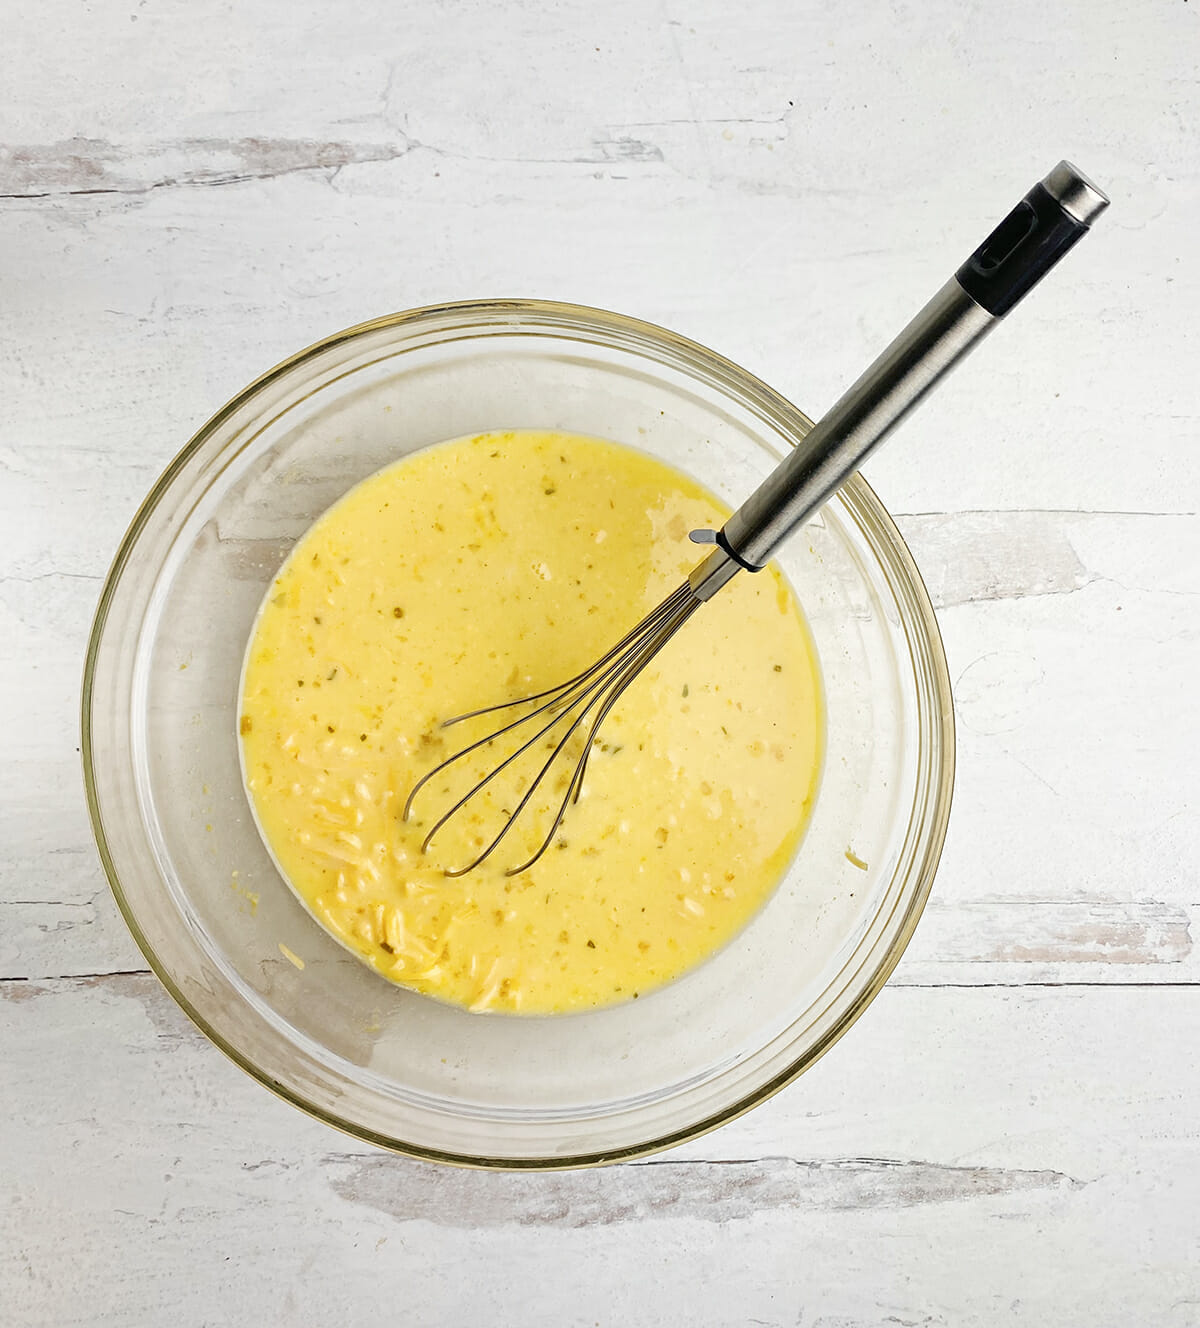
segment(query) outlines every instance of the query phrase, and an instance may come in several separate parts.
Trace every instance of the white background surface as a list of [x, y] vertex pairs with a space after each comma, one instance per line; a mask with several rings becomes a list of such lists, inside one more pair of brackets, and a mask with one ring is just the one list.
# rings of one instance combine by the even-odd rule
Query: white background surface
[[[378, 3], [7, 0], [0, 29], [0, 1322], [26, 1325], [426, 1324], [619, 1325], [1200, 1325], [1200, 830], [1198, 780], [1200, 221], [1200, 5], [1185, 0], [814, 4], [806, 0]], [[1095, 177], [1115, 200], [1095, 232], [867, 471], [904, 528], [938, 605], [956, 689], [961, 764], [951, 834], [931, 906], [897, 975], [848, 1037], [799, 1083], [737, 1123], [648, 1164], [544, 1177], [449, 1172], [372, 1152], [277, 1102], [207, 1045], [159, 987], [121, 925], [90, 840], [78, 767], [77, 692], [90, 616], [110, 557], [145, 490], [194, 429], [244, 382], [307, 342], [379, 312], [453, 298], [525, 294], [593, 303], [664, 323], [728, 353], [817, 415], [1030, 185], [1065, 154]]]

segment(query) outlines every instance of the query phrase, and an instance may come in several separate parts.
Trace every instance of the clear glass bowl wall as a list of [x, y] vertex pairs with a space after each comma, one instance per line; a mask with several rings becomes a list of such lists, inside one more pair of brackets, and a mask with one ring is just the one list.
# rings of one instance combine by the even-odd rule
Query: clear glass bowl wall
[[[471, 1015], [392, 986], [355, 960], [317, 926], [281, 880], [254, 827], [240, 773], [236, 736], [238, 673], [259, 601], [290, 548], [324, 509], [363, 478], [408, 452], [452, 437], [498, 428], [555, 428], [626, 441], [685, 470], [735, 507], [810, 425], [798, 410], [732, 363], [666, 331], [600, 311], [536, 302], [487, 302], [413, 311], [338, 334], [271, 371], [216, 415], [177, 458], [142, 506], [108, 577], [90, 642], [84, 696], [85, 775], [97, 840], [120, 907], [154, 970], [200, 1028], [249, 1072], [299, 1106], [366, 1140], [419, 1156], [486, 1166], [558, 1167], [614, 1160], [655, 1150], [714, 1127], [772, 1093], [818, 1058], [859, 1014], [899, 959], [927, 897], [949, 814], [954, 733], [946, 664], [929, 601], [898, 531], [866, 483], [855, 478], [779, 557], [807, 613], [822, 668], [828, 727], [823, 779], [805, 840], [775, 896], [736, 941], [683, 979], [636, 1002], [591, 1013], [542, 1018]], [[282, 955], [281, 943], [305, 960], [301, 971]], [[704, 631], [702, 612], [686, 630]]]

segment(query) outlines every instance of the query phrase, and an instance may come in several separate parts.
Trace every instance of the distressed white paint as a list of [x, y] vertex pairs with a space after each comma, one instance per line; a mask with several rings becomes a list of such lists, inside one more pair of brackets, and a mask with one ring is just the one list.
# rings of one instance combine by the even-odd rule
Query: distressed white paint
[[[409, 1163], [353, 1144], [268, 1096], [195, 1034], [152, 976], [44, 984], [0, 1005], [0, 1034], [26, 1071], [2, 1089], [12, 1152], [5, 1178], [17, 1201], [8, 1209], [0, 1269], [27, 1322], [62, 1327], [100, 1323], [271, 1324], [389, 1322], [425, 1324], [992, 1324], [1194, 1325], [1200, 1199], [1194, 1111], [1180, 1097], [1200, 1028], [1197, 988], [958, 991], [887, 988], [847, 1042], [786, 1093], [718, 1133], [646, 1165], [538, 1177], [455, 1172]], [[83, 1081], [64, 1095], [64, 1065], [89, 1067]]]
[[[960, 4], [613, 3], [246, 3], [221, 10], [160, 0], [85, 6], [54, 0], [5, 15], [0, 71], [0, 1055], [0, 1323], [411, 1323], [880, 1325], [1200, 1323], [1199, 1036], [1200, 545], [1197, 362], [1200, 357], [1200, 96], [1195, 3]], [[582, 300], [658, 320], [719, 347], [818, 413], [1036, 175], [1065, 152], [1112, 190], [1115, 205], [1076, 255], [884, 452], [869, 472], [902, 524], [937, 604], [956, 686], [961, 762], [951, 834], [930, 910], [891, 984], [849, 1037], [800, 1083], [739, 1122], [651, 1164], [571, 1177], [470, 1176], [419, 1168], [354, 1145], [267, 1096], [203, 1043], [156, 985], [121, 924], [91, 848], [78, 775], [76, 700], [89, 616], [114, 545], [155, 475], [196, 426], [246, 379], [303, 343], [378, 312], [435, 300], [513, 293]]]

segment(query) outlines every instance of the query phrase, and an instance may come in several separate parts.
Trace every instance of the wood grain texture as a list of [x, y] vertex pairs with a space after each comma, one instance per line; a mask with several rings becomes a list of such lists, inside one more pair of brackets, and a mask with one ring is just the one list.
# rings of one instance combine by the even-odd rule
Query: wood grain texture
[[[11, 1150], [5, 1178], [13, 1193], [0, 1267], [13, 1321], [31, 1325], [137, 1325], [176, 1318], [212, 1324], [355, 1323], [386, 1308], [404, 1323], [516, 1322], [558, 1324], [1060, 1323], [1192, 1325], [1200, 1198], [1191, 1182], [1198, 1159], [1193, 1117], [1180, 1101], [1180, 1062], [1200, 1034], [1200, 996], [1194, 988], [968, 991], [886, 989], [852, 1036], [786, 1093], [708, 1138], [647, 1163], [583, 1173], [531, 1176], [445, 1171], [362, 1149], [273, 1099], [210, 1049], [151, 977], [135, 976], [0, 987], [0, 1034], [25, 1071], [0, 1090]], [[60, 1093], [63, 1063], [86, 1068], [69, 1097]]]
[[[89, 6], [53, 0], [5, 14], [0, 72], [0, 1019], [0, 1324], [486, 1324], [872, 1325], [1200, 1325], [1199, 815], [1200, 401], [1192, 368], [1200, 351], [1200, 87], [1194, 66], [1200, 7], [1093, 0], [989, 6], [956, 0], [662, 5], [429, 0], [403, 5], [260, 1], [217, 9], [170, 0]], [[78, 689], [89, 620], [115, 545], [156, 475], [198, 425], [247, 380], [308, 341], [383, 311], [448, 299], [517, 293], [593, 303], [663, 322], [727, 353], [818, 414], [1031, 182], [1063, 154], [1077, 158], [1115, 197], [1097, 232], [869, 468], [918, 559], [940, 617], [955, 686], [960, 764], [950, 838], [927, 916], [892, 981], [849, 1038], [786, 1093], [715, 1134], [646, 1164], [551, 1177], [479, 1175], [419, 1167], [355, 1145], [270, 1097], [206, 1045], [150, 975], [120, 920], [92, 848], [78, 768]]]

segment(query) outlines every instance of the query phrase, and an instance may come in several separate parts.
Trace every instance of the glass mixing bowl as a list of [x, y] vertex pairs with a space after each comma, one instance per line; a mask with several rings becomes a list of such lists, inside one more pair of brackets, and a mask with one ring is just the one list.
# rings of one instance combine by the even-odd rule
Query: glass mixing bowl
[[[491, 301], [431, 307], [380, 319], [332, 336], [273, 369], [219, 411], [173, 461], [135, 517], [104, 586], [89, 645], [83, 696], [84, 765], [91, 816], [102, 859], [121, 911], [155, 973], [205, 1034], [249, 1073], [299, 1107], [369, 1142], [423, 1158], [494, 1167], [561, 1168], [629, 1158], [674, 1144], [721, 1124], [780, 1089], [823, 1054], [864, 1010], [898, 961], [925, 904], [942, 846], [953, 785], [953, 716], [946, 662], [929, 598], [897, 529], [865, 481], [854, 477], [779, 558], [808, 616], [822, 668], [827, 716], [825, 769], [807, 834], [778, 891], [736, 940], [686, 976], [638, 1001], [593, 1012], [549, 1017], [474, 1015], [392, 986], [352, 957], [311, 919], [278, 874], [256, 830], [242, 782], [236, 733], [239, 668], [262, 594], [299, 535], [353, 484], [404, 454], [442, 440], [491, 429], [561, 429], [628, 442], [685, 470], [734, 508], [811, 425], [801, 412], [735, 364], [675, 334], [619, 315], [559, 303]], [[702, 611], [687, 630], [704, 631]]]

